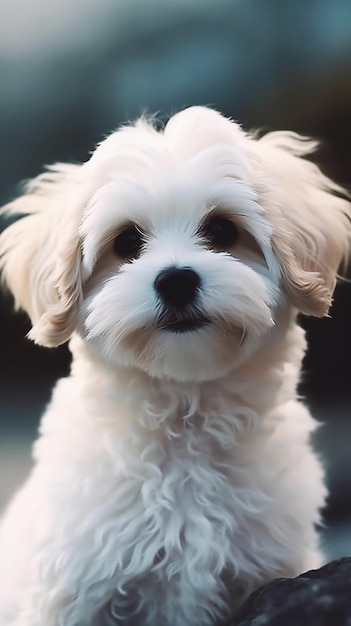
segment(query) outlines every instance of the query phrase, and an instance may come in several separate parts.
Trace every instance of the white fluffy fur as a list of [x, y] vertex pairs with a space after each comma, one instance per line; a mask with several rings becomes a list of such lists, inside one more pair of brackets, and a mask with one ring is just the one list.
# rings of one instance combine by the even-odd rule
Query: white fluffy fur
[[[25, 308], [34, 324], [29, 336], [41, 345], [54, 346], [69, 340], [73, 358], [71, 376], [58, 382], [42, 422], [34, 453], [35, 464], [31, 476], [9, 506], [0, 526], [0, 626], [208, 626], [228, 620], [251, 591], [276, 576], [292, 576], [322, 563], [316, 530], [325, 497], [322, 469], [308, 442], [316, 423], [295, 395], [305, 344], [303, 332], [296, 324], [297, 312], [321, 316], [328, 313], [339, 263], [348, 255], [351, 237], [349, 201], [340, 197], [341, 190], [302, 156], [314, 149], [314, 144], [292, 133], [271, 133], [259, 140], [244, 133], [239, 126], [208, 109], [195, 107], [175, 115], [160, 133], [145, 119], [111, 134], [82, 166], [58, 165], [31, 182], [26, 194], [5, 208], [8, 212], [28, 215], [7, 229], [0, 239], [3, 275], [18, 307]], [[169, 266], [191, 267], [201, 278], [198, 306], [211, 320], [209, 326], [181, 334], [157, 328], [161, 304], [153, 286], [158, 273]], [[239, 239], [230, 251], [211, 250], [201, 234], [201, 225], [210, 211], [223, 212], [239, 227]], [[113, 253], [112, 240], [127, 223], [135, 223], [145, 236], [145, 246], [138, 259], [123, 264]]]

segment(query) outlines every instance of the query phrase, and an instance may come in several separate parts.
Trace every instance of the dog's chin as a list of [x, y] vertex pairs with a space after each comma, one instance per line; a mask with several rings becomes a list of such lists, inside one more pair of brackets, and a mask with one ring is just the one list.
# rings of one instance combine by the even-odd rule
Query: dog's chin
[[207, 318], [189, 319], [185, 318], [172, 323], [164, 323], [158, 327], [152, 329], [142, 328], [125, 336], [125, 338], [112, 348], [105, 343], [107, 339], [93, 343], [108, 361], [113, 365], [131, 368], [136, 368], [155, 378], [172, 380], [181, 383], [202, 382], [219, 379], [244, 362], [260, 344], [260, 340], [257, 334], [251, 336], [238, 327], [229, 329], [221, 327], [210, 322]]

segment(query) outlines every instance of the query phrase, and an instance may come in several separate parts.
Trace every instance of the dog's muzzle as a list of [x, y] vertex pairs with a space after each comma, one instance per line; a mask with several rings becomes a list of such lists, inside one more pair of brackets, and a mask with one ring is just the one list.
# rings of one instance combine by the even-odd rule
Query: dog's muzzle
[[201, 282], [199, 275], [193, 270], [187, 267], [181, 268], [171, 267], [161, 271], [155, 279], [154, 286], [156, 292], [163, 306], [163, 310], [158, 321], [158, 328], [171, 332], [180, 333], [197, 330], [210, 322], [209, 318], [199, 311], [196, 305], [196, 302]]

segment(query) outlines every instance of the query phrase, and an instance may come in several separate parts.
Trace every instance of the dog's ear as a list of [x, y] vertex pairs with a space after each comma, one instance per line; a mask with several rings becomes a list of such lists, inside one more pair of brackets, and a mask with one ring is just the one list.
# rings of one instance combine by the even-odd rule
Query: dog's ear
[[351, 245], [351, 206], [345, 191], [324, 175], [316, 165], [304, 158], [308, 154], [314, 151], [318, 144], [294, 133], [285, 131], [270, 132], [256, 142], [257, 155], [267, 178], [261, 186], [260, 194], [273, 226], [273, 246], [281, 267], [283, 286], [292, 304], [302, 313], [320, 317], [327, 315], [330, 307], [338, 270], [341, 263], [346, 261], [350, 253]]
[[6, 228], [0, 237], [0, 266], [2, 270], [2, 277], [14, 297], [16, 308], [23, 308], [32, 320], [32, 328], [28, 336], [38, 344], [50, 347], [57, 346], [68, 340], [76, 324], [76, 315], [82, 291], [79, 233], [79, 214], [76, 203], [77, 176], [80, 166], [58, 164], [29, 183], [26, 188], [26, 193], [4, 207], [3, 213], [13, 215], [26, 215]]

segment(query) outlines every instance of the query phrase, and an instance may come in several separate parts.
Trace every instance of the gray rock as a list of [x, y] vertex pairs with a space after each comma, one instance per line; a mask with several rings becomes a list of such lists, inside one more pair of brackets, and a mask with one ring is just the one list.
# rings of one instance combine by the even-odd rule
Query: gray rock
[[343, 558], [332, 562], [317, 570], [309, 571], [293, 579], [283, 578], [277, 579], [265, 585], [252, 594], [243, 606], [238, 616], [229, 626], [351, 626], [351, 558]]

